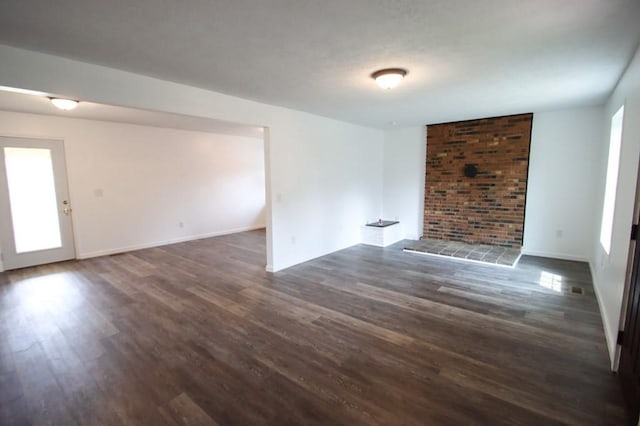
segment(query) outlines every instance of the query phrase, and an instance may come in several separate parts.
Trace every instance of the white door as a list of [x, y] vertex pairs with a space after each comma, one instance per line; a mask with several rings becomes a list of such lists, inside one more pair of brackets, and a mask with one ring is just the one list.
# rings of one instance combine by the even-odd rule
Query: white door
[[67, 184], [63, 141], [5, 137], [0, 137], [0, 245], [5, 270], [13, 269], [71, 259], [75, 257], [72, 228], [71, 213]]

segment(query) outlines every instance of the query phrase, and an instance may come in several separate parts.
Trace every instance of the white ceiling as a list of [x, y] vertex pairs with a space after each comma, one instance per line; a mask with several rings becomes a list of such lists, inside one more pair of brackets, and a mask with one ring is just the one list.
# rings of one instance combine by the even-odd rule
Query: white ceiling
[[263, 128], [237, 124], [219, 120], [166, 113], [93, 103], [84, 101], [75, 109], [71, 111], [62, 111], [53, 106], [47, 97], [8, 92], [0, 89], [0, 110], [60, 116], [67, 118], [76, 118], [125, 123], [149, 126], [196, 131], [256, 138], [263, 139]]
[[[640, 0], [194, 0], [186, 1], [128, 0], [1, 0], [0, 5], [0, 43], [135, 72], [255, 100], [376, 127], [416, 125], [478, 117], [599, 104], [608, 96], [630, 59], [640, 39]], [[400, 87], [387, 93], [380, 90], [368, 75], [382, 67], [404, 67], [410, 72]]]

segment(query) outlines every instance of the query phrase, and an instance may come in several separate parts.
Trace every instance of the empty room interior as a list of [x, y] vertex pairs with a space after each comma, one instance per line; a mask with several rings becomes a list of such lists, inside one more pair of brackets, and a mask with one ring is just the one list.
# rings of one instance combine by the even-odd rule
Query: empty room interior
[[640, 205], [640, 2], [635, 0], [445, 1], [440, 0], [288, 2], [284, 1], [134, 2], [7, 0], [0, 3], [0, 425], [436, 425], [501, 424], [640, 425], [640, 254], [636, 250]]

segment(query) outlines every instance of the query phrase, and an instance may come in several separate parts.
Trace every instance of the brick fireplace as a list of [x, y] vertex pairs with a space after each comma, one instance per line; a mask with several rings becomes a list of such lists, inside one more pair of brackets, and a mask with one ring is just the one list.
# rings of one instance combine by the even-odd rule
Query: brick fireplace
[[529, 154], [533, 113], [432, 125], [427, 125], [427, 149], [423, 238], [521, 248], [523, 236]]

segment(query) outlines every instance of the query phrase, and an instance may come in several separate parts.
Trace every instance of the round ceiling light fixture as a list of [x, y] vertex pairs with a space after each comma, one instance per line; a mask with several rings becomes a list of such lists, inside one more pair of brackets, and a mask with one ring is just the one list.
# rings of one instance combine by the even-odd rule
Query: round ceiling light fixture
[[388, 90], [393, 88], [397, 86], [403, 79], [406, 76], [407, 72], [406, 70], [399, 68], [389, 68], [387, 69], [383, 69], [373, 72], [371, 76], [381, 88]]
[[66, 111], [75, 109], [78, 105], [79, 101], [69, 99], [59, 98], [49, 98], [52, 104], [58, 108], [62, 110], [66, 110]]

